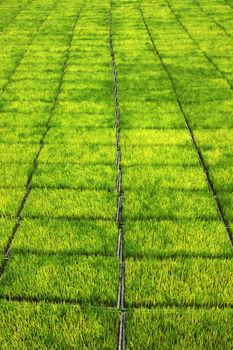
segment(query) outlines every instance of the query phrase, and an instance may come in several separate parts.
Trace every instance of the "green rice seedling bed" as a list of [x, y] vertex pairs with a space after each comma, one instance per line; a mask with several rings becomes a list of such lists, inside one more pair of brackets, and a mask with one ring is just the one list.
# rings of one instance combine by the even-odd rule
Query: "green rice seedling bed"
[[216, 221], [186, 220], [151, 220], [133, 221], [127, 220], [125, 224], [125, 256], [151, 258], [151, 257], [160, 258], [184, 256], [223, 257], [231, 256], [232, 254], [229, 240], [225, 231], [223, 223]]
[[51, 217], [58, 218], [87, 218], [109, 220], [114, 220], [116, 201], [116, 194], [112, 191], [82, 190], [84, 191], [61, 189], [33, 189], [29, 197], [25, 207], [22, 213], [23, 217], [42, 217], [47, 218]]
[[117, 333], [119, 316], [117, 310], [98, 309], [88, 308], [84, 309], [77, 305], [57, 304], [50, 304], [42, 303], [34, 304], [26, 302], [21, 303], [17, 302], [9, 302], [1, 301], [0, 304], [0, 326], [1, 330], [0, 341], [1, 346], [6, 349], [18, 350], [22, 350], [26, 348], [39, 348], [44, 350], [50, 348], [57, 349], [64, 349], [68, 348], [77, 349], [92, 349], [105, 350], [117, 348]]
[[141, 306], [150, 307], [158, 305], [175, 305], [184, 306], [195, 305], [204, 307], [213, 306], [232, 306], [232, 262], [232, 256], [230, 259], [218, 258], [209, 259], [196, 257], [197, 258], [170, 258], [158, 260], [146, 259], [126, 259], [126, 285], [125, 290], [126, 304], [129, 306]]
[[149, 311], [142, 309], [131, 311], [128, 316], [126, 325], [127, 329], [127, 349], [131, 350], [136, 349], [141, 349], [146, 350], [155, 348], [160, 350], [171, 349], [220, 349], [222, 348], [230, 350], [232, 342], [232, 318], [233, 314], [231, 309], [225, 309], [213, 308], [208, 310], [204, 309], [197, 309], [189, 308], [185, 309], [173, 308], [157, 308]]
[[[35, 252], [51, 254], [59, 253], [91, 255], [115, 256], [118, 236], [117, 226], [114, 221], [63, 220], [56, 220], [48, 218], [50, 219], [36, 219], [32, 220], [28, 219], [24, 219], [21, 224], [14, 241], [12, 244], [12, 251], [24, 253], [29, 252]], [[5, 220], [3, 228], [6, 224], [11, 227], [11, 222], [7, 221], [5, 225]]]
[[57, 188], [83, 189], [104, 190], [112, 191], [115, 187], [116, 177], [116, 170], [114, 166], [108, 165], [88, 164], [90, 165], [81, 165], [74, 163], [71, 164], [67, 163], [56, 164], [40, 163], [33, 178], [32, 183], [32, 187], [41, 187], [48, 188], [52, 187]]
[[102, 305], [115, 306], [117, 301], [118, 277], [119, 264], [116, 258], [98, 256], [94, 257], [79, 256], [66, 253], [46, 254], [46, 251], [41, 253], [36, 253], [16, 254], [12, 255], [10, 264], [6, 268], [4, 274], [1, 278], [0, 294], [5, 297], [12, 298], [26, 298], [39, 299], [53, 301], [72, 301], [75, 303], [82, 303], [85, 305]]

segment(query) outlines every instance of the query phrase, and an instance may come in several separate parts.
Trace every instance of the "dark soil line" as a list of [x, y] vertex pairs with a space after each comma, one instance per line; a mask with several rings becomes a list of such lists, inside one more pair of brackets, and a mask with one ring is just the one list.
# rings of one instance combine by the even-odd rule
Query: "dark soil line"
[[120, 115], [119, 108], [118, 87], [117, 66], [116, 68], [115, 54], [113, 44], [112, 21], [112, 0], [110, 0], [109, 25], [109, 43], [110, 53], [112, 61], [112, 66], [114, 85], [115, 111], [116, 142], [116, 157], [117, 177], [116, 181], [117, 201], [117, 207], [116, 220], [118, 228], [119, 236], [118, 238], [117, 253], [116, 253], [120, 263], [119, 280], [118, 296], [117, 307], [121, 314], [119, 322], [118, 335], [118, 341], [117, 350], [125, 350], [126, 346], [126, 328], [124, 305], [125, 273], [124, 250], [124, 226], [122, 218], [123, 202], [122, 179], [121, 149], [121, 138]]

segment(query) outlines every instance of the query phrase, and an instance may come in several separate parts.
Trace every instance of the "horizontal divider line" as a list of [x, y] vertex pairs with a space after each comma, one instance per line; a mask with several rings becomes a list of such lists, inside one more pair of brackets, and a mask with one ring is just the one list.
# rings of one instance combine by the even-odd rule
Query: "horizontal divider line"
[[[205, 100], [197, 99], [193, 100], [184, 102], [183, 105], [186, 106], [194, 106], [202, 104], [206, 104], [214, 102], [223, 102], [221, 103], [233, 101], [232, 100], [231, 98], [217, 98], [215, 99], [203, 99]], [[53, 100], [50, 101], [46, 100], [35, 100], [32, 102], [37, 102], [47, 104], [49, 105], [53, 103]], [[12, 112], [12, 110], [8, 109], [3, 109], [5, 110], [0, 109], [0, 114], [5, 113]], [[162, 99], [159, 101], [156, 99], [149, 101], [155, 104], [159, 102], [163, 103], [164, 99]], [[19, 104], [23, 100], [10, 100], [8, 101], [4, 101], [10, 103], [19, 102]], [[78, 104], [76, 105], [81, 104], [82, 100], [78, 101], [74, 100], [70, 100], [68, 101]], [[175, 106], [176, 102], [173, 98], [172, 100], [166, 100], [166, 102], [170, 102], [174, 103]], [[93, 100], [84, 100], [87, 102], [96, 102]], [[60, 103], [63, 103], [67, 100], [59, 100]], [[175, 113], [173, 112], [169, 112], [168, 115], [173, 116], [171, 115]], [[22, 102], [28, 102], [32, 101], [31, 99], [27, 101]], [[65, 111], [63, 112], [58, 112], [61, 113], [68, 113]], [[128, 101], [132, 102], [132, 98]], [[16, 111], [16, 113], [22, 113], [17, 111]], [[200, 86], [195, 87], [198, 89], [199, 87]], [[32, 112], [28, 112], [29, 115]], [[45, 111], [41, 114], [46, 113]], [[144, 102], [146, 101], [142, 101], [140, 102]], [[91, 118], [92, 114], [90, 114]], [[154, 121], [156, 118], [155, 116]], [[170, 118], [173, 119], [173, 117]]]
[[[110, 127], [100, 126], [102, 125], [94, 126], [71, 126], [73, 127], [69, 126], [63, 125], [65, 126], [52, 125], [49, 130], [68, 130], [70, 129], [74, 134], [74, 130], [92, 132], [100, 130], [113, 131], [115, 132], [115, 128], [114, 126]], [[185, 133], [186, 129], [184, 127], [166, 128], [150, 127], [146, 127], [128, 128], [124, 127], [124, 128], [125, 129], [120, 132], [124, 134], [128, 131], [134, 130], [139, 131], [137, 130], [148, 131], [148, 130], [155, 131], [160, 131], [164, 133], [178, 131], [176, 132], [184, 131]], [[27, 124], [13, 128], [13, 127], [6, 125], [0, 125], [0, 130], [3, 129], [7, 129], [12, 128], [12, 132], [14, 132], [14, 135], [16, 130], [33, 129], [31, 130], [38, 129], [44, 129], [45, 131], [46, 127], [45, 128], [44, 124], [40, 125], [31, 126]], [[210, 130], [221, 130], [226, 130], [226, 132], [233, 130], [233, 128], [229, 127], [230, 128], [211, 128]], [[202, 129], [196, 129], [196, 131], [200, 132], [205, 131], [209, 131], [209, 130], [209, 129], [204, 128]], [[17, 116], [17, 112], [13, 115]], [[1, 113], [0, 111], [0, 115], [1, 117]]]
[[[54, 101], [54, 97], [48, 98], [44, 97], [46, 98], [41, 97], [30, 99], [32, 98], [9, 98], [5, 97], [0, 99], [6, 103], [10, 103], [19, 102], [19, 103], [26, 102], [30, 102], [52, 104]], [[173, 98], [165, 97], [161, 95], [158, 95], [158, 97], [155, 97], [149, 100], [145, 99], [141, 100], [136, 99], [138, 100], [127, 99], [126, 102], [139, 101], [142, 103], [152, 102], [153, 103], [160, 103], [164, 102], [173, 103], [175, 104], [175, 99]], [[63, 98], [59, 98], [59, 103], [69, 102], [78, 104], [88, 100], [83, 98], [87, 95], [85, 93], [84, 96], [80, 95], [79, 94], [78, 99], [72, 98], [67, 98], [66, 96]], [[91, 99], [88, 101], [95, 103], [102, 100], [104, 102], [106, 102], [106, 96], [102, 96], [104, 97], [101, 99], [96, 97], [95, 99]], [[199, 99], [198, 101], [202, 103], [210, 102], [215, 100], [209, 99], [202, 99], [204, 100]], [[225, 97], [220, 98], [222, 97], [216, 99], [216, 101], [230, 101], [230, 97], [229, 99], [226, 99]], [[70, 88], [65, 88], [67, 89], [61, 92], [64, 93], [68, 94], [71, 89], [72, 91], [72, 87], [70, 85]], [[192, 99], [194, 100], [186, 101], [187, 104], [192, 104], [194, 103], [198, 100], [194, 98]], [[201, 85], [194, 88], [193, 92], [196, 92], [196, 90], [201, 88], [202, 86]], [[169, 89], [167, 89], [162, 91], [166, 94], [172, 90]], [[210, 88], [206, 86], [206, 92]], [[86, 88], [88, 89], [88, 84]], [[38, 90], [34, 90], [35, 92]], [[39, 88], [38, 91], [40, 91]]]
[[192, 308], [195, 309], [208, 309], [219, 308], [223, 309], [225, 308], [232, 309], [233, 307], [233, 303], [227, 304], [229, 303], [202, 303], [204, 304], [189, 302], [180, 303], [176, 302], [159, 302], [151, 304], [143, 303], [128, 303], [126, 300], [126, 310], [129, 309], [140, 309], [144, 308], [152, 310], [152, 309], [157, 308], [169, 307], [170, 308], [174, 307], [182, 309]]
[[102, 302], [98, 305], [94, 305], [87, 303], [80, 303], [80, 300], [71, 298], [48, 297], [43, 298], [39, 297], [34, 297], [18, 295], [14, 296], [9, 296], [2, 294], [0, 294], [0, 300], [12, 301], [23, 302], [36, 303], [36, 304], [40, 303], [61, 304], [61, 305], [68, 304], [75, 305], [79, 306], [83, 308], [91, 307], [96, 308], [108, 308], [113, 310], [117, 310], [116, 306], [113, 304], [105, 302], [105, 303]]
[[57, 186], [36, 186], [32, 185], [31, 188], [31, 190], [35, 189], [46, 190], [46, 189], [50, 190], [67, 190], [81, 192], [94, 192], [109, 193], [113, 193], [115, 192], [113, 188], [109, 187], [110, 188], [104, 187], [100, 188], [83, 187], [79, 186], [75, 187]]
[[[10, 259], [14, 254], [17, 255], [28, 255], [49, 256], [58, 256], [56, 257], [65, 256], [85, 257], [90, 258], [88, 257], [93, 257], [113, 258], [117, 259], [115, 255], [115, 250], [111, 255], [109, 252], [109, 254], [101, 252], [95, 252], [75, 251], [74, 249], [68, 250], [62, 250], [54, 251], [42, 250], [30, 248], [16, 248], [12, 247], [10, 251]], [[117, 236], [116, 238], [116, 243], [117, 241]]]
[[50, 164], [55, 166], [56, 165], [62, 165], [62, 166], [67, 165], [71, 165], [88, 166], [98, 166], [96, 165], [103, 166], [113, 166], [114, 163], [109, 161], [110, 162], [103, 162], [105, 161], [98, 162], [94, 161], [90, 163], [91, 162], [80, 162], [80, 161], [78, 158], [77, 161], [65, 161], [67, 160], [60, 162], [54, 162], [56, 161], [47, 162], [39, 160], [38, 164], [45, 164], [50, 165]]
[[[94, 192], [107, 193], [113, 193], [115, 192], [113, 188], [109, 187], [108, 189], [107, 187], [99, 188], [81, 187], [80, 185], [80, 187], [52, 186], [37, 186], [31, 185], [30, 187], [30, 191], [37, 190], [42, 190], [40, 191], [47, 190], [62, 190], [60, 191], [66, 190], [72, 192], [76, 191], [79, 192], [91, 192], [96, 193]], [[0, 186], [0, 190], [11, 190], [9, 189], [21, 190], [27, 188], [27, 184], [20, 186]]]
[[162, 254], [164, 253], [151, 255], [145, 254], [146, 255], [140, 254], [139, 255], [133, 254], [127, 254], [127, 249], [125, 255], [125, 259], [126, 261], [129, 259], [136, 261], [141, 260], [150, 262], [151, 261], [161, 261], [172, 260], [187, 259], [196, 259], [217, 260], [233, 260], [233, 257], [232, 252], [227, 253], [223, 254], [218, 254], [216, 255], [208, 253], [207, 254], [193, 253], [176, 253], [176, 252], [169, 254]]
[[[10, 103], [19, 102], [19, 103], [26, 102], [31, 102], [51, 104], [55, 101], [55, 97], [45, 97], [47, 96], [35, 98], [25, 97], [12, 97], [10, 94], [10, 97], [1, 97], [1, 100], [6, 103]], [[106, 99], [102, 98], [102, 99], [97, 96], [95, 97], [97, 98], [93, 98], [87, 99], [89, 98], [82, 98], [86, 96], [85, 92], [83, 97], [80, 93], [77, 99], [72, 97], [67, 96], [63, 97], [59, 97], [59, 103], [67, 102], [76, 103], [82, 103], [83, 101], [87, 101], [94, 102], [101, 101], [106, 102]], [[81, 92], [84, 89], [91, 91], [93, 89], [90, 89], [88, 83], [83, 89], [82, 84], [82, 82], [79, 87], [77, 82], [76, 87], [78, 88], [77, 92]], [[64, 94], [68, 94], [67, 95], [72, 91], [73, 91], [74, 86], [73, 85], [75, 84], [69, 84], [72, 86], [66, 88], [60, 93]], [[47, 94], [48, 90], [43, 90], [38, 87], [38, 89], [28, 89], [32, 92], [41, 92], [43, 91], [45, 96]], [[5, 92], [11, 93], [13, 91], [9, 90], [5, 90]], [[168, 100], [165, 101], [172, 102], [174, 101], [172, 99]], [[97, 90], [98, 94], [102, 90]], [[69, 67], [68, 63], [65, 67]], [[57, 73], [61, 73], [62, 69]], [[92, 82], [96, 82], [95, 78]], [[28, 92], [25, 92], [26, 97]], [[19, 89], [18, 89], [19, 92], [21, 90]], [[61, 66], [62, 68], [62, 64], [60, 64]], [[58, 78], [57, 83], [59, 80]], [[13, 83], [12, 81], [11, 84]], [[109, 95], [110, 97], [110, 92]], [[17, 92], [17, 88], [16, 91]]]
[[[30, 216], [24, 216], [26, 215], [22, 216], [21, 220], [26, 219], [46, 219], [50, 220], [51, 219], [55, 219], [58, 221], [99, 221], [114, 222], [115, 220], [114, 214], [111, 218], [101, 217], [100, 216], [96, 217], [76, 216], [78, 217], [61, 216], [57, 217], [53, 216], [52, 215], [47, 217], [45, 216], [39, 216], [34, 215]], [[1, 215], [0, 217], [1, 219]], [[16, 218], [15, 216], [14, 218]]]
[[[171, 164], [167, 163], [146, 162], [138, 163], [140, 162], [135, 163], [135, 162], [130, 164], [130, 162], [126, 161], [125, 160], [124, 167], [125, 168], [132, 168], [136, 167], [147, 168], [157, 168], [161, 167], [184, 168], [190, 167], [191, 168], [197, 167], [198, 162], [193, 163], [189, 164], [188, 163], [181, 165], [181, 163], [175, 163]], [[47, 162], [40, 160], [38, 161], [38, 165], [57, 166], [62, 166], [75, 165], [81, 168], [81, 167], [92, 166], [106, 166], [110, 167], [113, 166], [113, 162], [93, 162], [89, 163], [83, 162], [79, 162], [77, 158], [77, 161], [60, 161], [62, 162], [48, 161]], [[26, 165], [31, 165], [31, 160], [30, 160], [26, 162], [24, 161], [16, 161], [8, 162], [10, 161], [3, 162], [5, 161], [0, 161], [0, 165], [9, 166], [10, 164], [12, 168], [15, 164]], [[222, 168], [221, 164], [215, 166], [211, 168]], [[149, 149], [149, 144], [148, 147]], [[233, 162], [232, 165], [233, 167]]]
[[[154, 163], [142, 163], [128, 164], [124, 164], [124, 169], [131, 168], [140, 168], [144, 169], [153, 168], [171, 168], [184, 169], [188, 168], [201, 169], [199, 168], [199, 164], [198, 162], [195, 164], [186, 164], [180, 165], [182, 164]], [[94, 162], [90, 163], [85, 163], [72, 162], [66, 161], [68, 162], [45, 162], [40, 160], [39, 162], [38, 160], [38, 167], [43, 166], [70, 166], [77, 166], [77, 168], [94, 167], [109, 167], [114, 168], [114, 163], [98, 163]], [[15, 164], [23, 165], [28, 166], [32, 166], [31, 161], [26, 162], [22, 161], [6, 162], [4, 162], [0, 160], [0, 165], [4, 165], [5, 166], [7, 165], [12, 167], [13, 168]], [[212, 169], [220, 169], [218, 168], [224, 169], [222, 166], [218, 165], [214, 166], [212, 166]], [[233, 166], [233, 161], [232, 163], [232, 168]]]
[[[123, 133], [125, 132], [142, 131], [153, 131], [164, 132], [175, 131], [179, 132], [184, 130], [183, 128], [173, 127], [175, 128], [154, 127], [150, 126], [146, 127], [140, 126], [132, 126], [130, 127], [125, 125]], [[14, 128], [17, 129], [44, 129], [44, 123], [38, 124], [20, 124], [21, 126], [16, 122], [21, 120], [15, 118], [15, 123], [3, 124], [1, 125], [0, 121], [0, 129], [10, 129]], [[100, 130], [104, 129], [108, 129], [112, 130], [114, 128], [110, 127], [106, 128], [102, 127], [95, 127], [92, 125], [76, 125], [73, 123], [67, 123], [68, 126], [63, 125], [54, 124], [49, 127], [52, 129], [77, 129], [81, 128], [85, 129], [90, 127], [93, 132], [93, 129]], [[193, 131], [196, 132], [215, 132], [219, 131], [224, 130], [232, 132], [233, 128], [229, 127], [227, 130], [226, 127], [207, 127], [203, 128], [198, 128]], [[30, 115], [33, 113], [18, 112], [20, 116], [29, 114]], [[17, 117], [17, 113], [10, 111], [9, 113]], [[8, 114], [8, 112], [0, 112], [0, 119], [2, 114]], [[152, 145], [149, 142], [148, 145]], [[38, 120], [35, 121], [38, 122]]]
[[[54, 186], [48, 185], [50, 186], [42, 185], [43, 186], [37, 185], [31, 185], [31, 190], [35, 189], [46, 190], [66, 190], [84, 192], [82, 191], [95, 192], [106, 192], [111, 193], [115, 191], [111, 188], [113, 187], [83, 187], [79, 186], [75, 187], [65, 186]], [[20, 186], [1, 186], [0, 184], [0, 190], [9, 190], [14, 189], [16, 190], [25, 189], [26, 185], [27, 184]]]
[[[206, 99], [204, 100], [198, 99], [190, 101], [187, 101], [183, 102], [183, 105], [184, 107], [189, 106], [197, 106], [204, 105], [210, 103], [222, 102], [222, 103], [226, 102], [230, 102], [233, 100], [230, 97], [226, 99], [227, 98], [217, 98], [217, 97], [214, 99]], [[187, 85], [189, 82], [191, 81], [187, 81]], [[166, 58], [165, 56], [162, 58]], [[196, 88], [198, 89], [198, 85]]]
[[[72, 161], [57, 162], [51, 161], [47, 162], [39, 160], [38, 162], [38, 166], [41, 165], [51, 165], [55, 166], [55, 165], [59, 166], [70, 165], [75, 165], [79, 167], [94, 166], [99, 166], [114, 167], [114, 162], [109, 163], [103, 162], [93, 162], [89, 163], [83, 162], [80, 163], [77, 159], [77, 161], [70, 162]], [[31, 162], [33, 160], [26, 161], [28, 162], [23, 161], [5, 162], [0, 160], [0, 165], [4, 165], [8, 164], [12, 166], [16, 164], [25, 165], [32, 165]]]
[[[192, 222], [196, 221], [201, 222], [217, 222], [217, 217], [184, 217], [166, 216], [160, 217], [162, 216], [140, 217], [129, 217], [124, 215], [124, 220], [130, 222], [145, 222], [158, 221], [156, 222], [164, 221], [181, 222], [179, 221]], [[75, 216], [77, 217], [61, 216], [58, 217], [54, 216], [43, 216], [35, 215], [27, 216], [29, 215], [24, 215], [19, 219], [22, 221], [25, 219], [36, 220], [43, 219], [48, 219], [60, 221], [83, 221], [81, 220], [88, 221], [115, 221], [115, 219], [114, 214], [112, 218], [95, 217]], [[6, 215], [0, 214], [0, 219], [8, 219], [13, 220], [18, 219], [18, 217], [13, 215]]]
[[[166, 164], [160, 163], [146, 163], [128, 164], [124, 164], [124, 169], [133, 168], [140, 168], [144, 169], [153, 168], [171, 168], [184, 169], [189, 168], [200, 169], [199, 163], [197, 161], [197, 164], [170, 164], [164, 163]], [[217, 168], [220, 166], [216, 166]], [[233, 167], [233, 162], [232, 165]], [[150, 146], [149, 144], [148, 146]], [[0, 163], [1, 165], [1, 161]], [[45, 164], [44, 162], [43, 164]]]
[[[62, 256], [89, 257], [93, 257], [114, 258], [116, 257], [114, 253], [112, 254], [101, 251], [97, 252], [92, 252], [90, 251], [70, 249], [53, 251], [51, 250], [43, 250], [32, 248], [23, 248], [23, 246], [18, 248], [16, 247], [11, 248], [10, 253], [10, 259], [14, 255], [27, 255], [32, 254], [30, 255], [47, 256]], [[145, 254], [146, 255], [142, 255], [125, 254], [125, 261], [129, 260], [140, 261], [148, 262], [173, 260], [175, 261], [181, 259], [194, 259], [217, 260], [233, 260], [232, 252], [228, 254], [221, 254], [217, 255], [205, 254], [182, 253], [166, 254], [149, 255]], [[118, 260], [120, 254], [118, 252]], [[117, 237], [116, 238], [116, 244], [117, 242]]]
[[[112, 187], [97, 187], [71, 186], [57, 186], [47, 185], [49, 186], [44, 185], [40, 186], [41, 185], [31, 185], [29, 190], [62, 190], [82, 192], [104, 192], [111, 193], [115, 192]], [[208, 194], [207, 190], [203, 188], [193, 188], [169, 187], [165, 187], [156, 185], [152, 185], [149, 189], [145, 189], [145, 194], [149, 193], [153, 193], [155, 189], [159, 189], [159, 193], [174, 192], [185, 193]], [[133, 189], [129, 187], [120, 185], [120, 182], [116, 188], [123, 187], [121, 193], [125, 192], [134, 194], [141, 193], [139, 185]], [[26, 185], [18, 186], [0, 186], [0, 190], [17, 189], [25, 189]], [[232, 191], [228, 190], [222, 190], [221, 193], [232, 193]], [[150, 183], [149, 180], [143, 180], [147, 182], [147, 186]], [[122, 175], [118, 175], [119, 178]]]
[[[153, 185], [149, 187], [151, 188], [149, 189], [145, 188], [144, 190], [144, 194], [150, 193], [152, 194], [154, 193], [155, 194], [154, 190], [156, 189], [158, 190], [157, 193], [175, 192], [180, 193], [189, 193], [204, 194], [208, 194], [209, 193], [207, 189], [201, 188], [190, 188], [172, 187], [171, 188], [167, 187]], [[136, 194], [137, 193], [141, 193], [139, 185], [137, 188], [135, 185], [134, 189], [127, 188], [127, 186], [124, 186], [123, 192], [132, 193]], [[147, 181], [147, 185], [150, 183], [148, 179]], [[229, 191], [225, 191], [226, 193], [231, 192]]]
[[[117, 305], [113, 305], [106, 303], [107, 304], [92, 305], [94, 304], [82, 303], [75, 299], [50, 298], [32, 297], [19, 295], [15, 296], [7, 296], [0, 293], [0, 300], [10, 302], [27, 302], [31, 304], [43, 304], [74, 305], [78, 306], [82, 309], [88, 309], [88, 308], [92, 309], [101, 310], [105, 309], [120, 312], [116, 306]], [[139, 304], [129, 305], [128, 306], [126, 302], [126, 307], [121, 312], [129, 312], [135, 310], [147, 311], [151, 312], [154, 310], [158, 310], [163, 308], [183, 310], [189, 309], [198, 310], [198, 309], [203, 310], [227, 309], [231, 310], [233, 308], [233, 304], [200, 304], [188, 303], [184, 304], [174, 303], [158, 303], [153, 305]]]
[[[0, 99], [5, 103], [12, 103], [16, 102], [21, 103], [27, 102], [44, 103], [51, 104], [54, 102], [54, 98], [48, 99], [44, 98], [32, 99], [30, 98], [8, 99], [5, 97]], [[101, 99], [97, 96], [93, 99], [84, 99], [81, 95], [79, 99], [69, 98], [65, 97], [63, 98], [59, 98], [59, 103], [68, 102], [72, 103], [76, 103], [78, 104], [83, 102], [84, 101], [98, 103], [96, 102], [101, 102]], [[175, 102], [173, 98], [165, 98], [161, 95], [161, 101], [165, 101], [169, 103]], [[69, 94], [70, 90], [74, 90], [71, 88], [66, 90], [69, 90], [67, 91], [63, 90], [63, 93]], [[155, 96], [154, 98], [149, 101], [151, 102], [156, 102], [157, 98]], [[141, 103], [145, 103], [149, 100], [141, 100]], [[106, 102], [106, 101], [105, 97], [104, 99], [103, 97], [102, 102]], [[169, 91], [165, 90], [166, 94]], [[79, 89], [84, 89], [80, 87]], [[42, 91], [40, 90], [38, 89], [38, 91]]]
[[[19, 103], [30, 102], [40, 103], [53, 104], [54, 99], [45, 99], [41, 98], [35, 99], [28, 98], [24, 99], [23, 98], [15, 99], [8, 99], [5, 97], [1, 97], [1, 102], [4, 102], [6, 104], [11, 103], [15, 103], [15, 102]], [[5, 90], [5, 94], [9, 91]], [[38, 91], [40, 91], [39, 88]]]
[[[114, 147], [116, 145], [113, 143], [104, 143], [92, 142], [92, 141], [87, 143], [87, 141], [78, 142], [64, 142], [66, 141], [58, 142], [52, 142], [46, 141], [45, 143], [44, 141], [44, 146], [48, 145], [49, 146], [57, 146], [62, 145], [60, 146], [69, 145], [75, 145], [86, 146], [91, 147], [95, 145], [98, 146], [110, 146]], [[41, 141], [38, 137], [38, 141], [21, 141], [23, 140], [17, 141], [0, 141], [0, 146], [3, 145], [33, 145], [31, 144], [38, 145]], [[70, 135], [73, 136], [75, 135]]]
[[154, 221], [152, 220], [161, 221], [179, 221], [183, 220], [192, 221], [198, 220], [196, 221], [206, 221], [204, 222], [213, 221], [217, 221], [217, 213], [216, 216], [208, 217], [189, 217], [183, 216], [185, 217], [170, 216], [148, 216], [144, 217], [136, 216], [131, 217], [125, 214], [123, 215], [124, 221], [124, 222], [128, 221], [132, 222], [139, 221]]
[[[127, 136], [126, 137], [127, 141], [127, 145], [123, 141], [121, 147], [130, 149], [134, 147], [140, 147], [138, 146], [145, 148], [149, 147], [151, 148], [156, 147], [156, 148], [160, 147], [169, 148], [167, 147], [189, 148], [190, 144], [190, 140], [185, 141], [183, 144], [170, 142], [164, 143], [159, 143], [147, 142], [149, 143], [143, 142], [142, 144], [139, 140], [137, 143], [128, 141]], [[64, 142], [66, 141], [58, 142], [54, 142], [46, 141], [45, 143], [44, 141], [44, 146], [66, 146], [64, 145], [71, 146], [77, 145], [88, 147], [99, 146], [104, 147], [105, 146], [111, 147], [115, 147], [115, 143], [109, 143], [90, 142], [84, 141], [78, 142], [80, 141], [74, 142], [75, 141], [69, 142]], [[36, 145], [40, 144], [41, 141], [38, 136], [38, 141], [29, 141], [25, 140], [15, 141], [0, 141], [0, 146], [3, 145]], [[227, 149], [227, 144], [225, 145], [212, 146], [207, 144], [202, 147], [205, 151], [209, 151], [223, 149]], [[74, 136], [73, 134], [70, 136]], [[58, 150], [59, 152], [59, 147]]]
[[201, 218], [189, 218], [185, 217], [177, 218], [172, 217], [170, 218], [166, 218], [150, 217], [152, 218], [134, 219], [128, 219], [126, 224], [128, 223], [135, 222], [140, 223], [149, 222], [153, 222], [160, 223], [166, 221], [164, 222], [180, 223], [178, 224], [183, 223], [185, 224], [190, 223], [216, 223], [221, 224], [218, 217], [214, 219], [210, 220], [210, 219], [205, 217]]
[[[81, 126], [77, 125], [77, 126], [62, 125], [60, 126], [55, 124], [50, 126], [50, 130], [58, 130], [63, 131], [63, 130], [67, 131], [71, 130], [73, 134], [75, 130], [80, 131], [84, 131], [93, 132], [101, 130], [111, 131], [113, 132], [115, 131], [114, 126], [110, 127], [112, 126], [90, 125], [86, 126], [86, 125]], [[3, 129], [7, 129], [12, 128], [12, 132], [16, 130], [35, 130], [39, 129], [44, 131], [47, 127], [43, 124], [39, 125], [22, 124], [24, 125], [19, 125], [15, 128], [12, 127], [7, 125], [0, 125], [0, 130]], [[18, 116], [19, 118], [25, 114], [23, 113], [24, 114], [16, 112], [15, 111], [14, 116]], [[49, 113], [45, 113], [41, 115], [45, 117], [49, 115]], [[164, 130], [173, 131], [174, 129], [172, 128], [168, 128]], [[0, 112], [0, 117], [2, 115], [1, 114], [5, 114], [5, 112]], [[184, 130], [184, 128], [180, 128], [176, 130]], [[29, 113], [25, 113], [26, 116]], [[143, 127], [142, 130], [144, 130]], [[151, 129], [154, 130], [154, 128]]]

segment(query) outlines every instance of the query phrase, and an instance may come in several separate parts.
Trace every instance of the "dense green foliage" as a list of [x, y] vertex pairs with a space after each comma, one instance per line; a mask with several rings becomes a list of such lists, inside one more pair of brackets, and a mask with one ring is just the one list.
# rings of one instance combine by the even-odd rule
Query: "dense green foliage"
[[118, 263], [115, 258], [90, 257], [70, 255], [66, 253], [48, 254], [14, 254], [6, 274], [2, 277], [0, 290], [0, 294], [12, 297], [22, 296], [25, 297], [40, 298], [47, 300], [72, 300], [86, 304], [98, 305], [101, 304], [108, 304], [113, 307], [116, 304], [117, 290]]
[[[161, 349], [231, 349], [233, 292], [232, 279], [232, 249], [224, 224], [231, 227], [233, 219], [233, 182], [232, 177], [233, 129], [233, 4], [228, 0], [85, 0], [0, 0], [0, 259], [0, 348], [4, 350], [43, 349], [117, 349], [119, 312], [117, 305], [119, 288], [120, 264], [116, 256], [119, 232], [116, 222], [118, 195], [116, 191], [117, 167], [115, 96], [117, 90], [119, 103], [122, 178], [120, 182], [123, 196], [123, 227], [125, 267], [126, 350]], [[202, 156], [220, 203], [226, 222], [220, 221], [215, 198], [208, 185], [189, 131], [193, 136]], [[112, 36], [117, 74], [118, 90], [114, 82], [109, 44], [109, 20], [110, 8], [112, 13]]]
[[232, 344], [232, 320], [233, 314], [232, 310], [215, 308], [210, 310], [198, 309], [198, 310], [190, 308], [185, 309], [169, 308], [161, 308], [148, 311], [143, 309], [130, 312], [127, 321], [127, 349], [131, 350], [138, 349], [144, 350], [151, 349], [159, 349], [163, 350], [172, 349], [193, 349], [197, 350], [202, 349], [230, 349]]
[[[78, 220], [62, 220], [58, 221], [50, 218], [44, 219], [32, 220], [25, 219], [21, 224], [18, 232], [12, 245], [12, 251], [15, 251], [24, 253], [28, 252], [53, 253], [82, 254], [114, 256], [116, 251], [116, 243], [118, 234], [115, 223], [112, 221]], [[4, 220], [5, 228], [13, 226], [11, 222], [7, 222], [7, 227]]]
[[126, 232], [125, 243], [125, 255], [131, 257], [137, 257], [160, 258], [184, 256], [196, 257], [229, 257], [233, 254], [230, 249], [230, 244], [227, 240], [225, 231], [222, 223], [215, 221], [187, 220], [182, 219], [180, 220], [148, 220], [138, 221], [128, 220], [125, 228]]
[[117, 345], [118, 312], [111, 310], [85, 308], [81, 309], [78, 305], [62, 305], [39, 303], [40, 304], [5, 302], [1, 300], [0, 307], [0, 326], [1, 330], [0, 337], [0, 344], [2, 349], [22, 350], [27, 349], [39, 349], [43, 350], [50, 349], [58, 350], [73, 349], [87, 349], [102, 350], [115, 349]]
[[131, 305], [141, 305], [148, 306], [160, 304], [165, 305], [199, 305], [203, 306], [220, 305], [228, 305], [232, 306], [232, 294], [231, 296], [233, 274], [232, 263], [232, 259], [204, 259], [196, 258], [181, 258], [173, 259], [169, 258], [162, 260], [145, 260], [136, 261], [132, 259], [126, 260], [126, 303]]

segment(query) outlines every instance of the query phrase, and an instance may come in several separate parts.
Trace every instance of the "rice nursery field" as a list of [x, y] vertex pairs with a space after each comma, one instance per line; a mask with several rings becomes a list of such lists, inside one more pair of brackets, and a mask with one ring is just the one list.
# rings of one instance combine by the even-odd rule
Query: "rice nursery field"
[[233, 263], [232, 259], [233, 179], [233, 0], [0, 0], [0, 268], [0, 350], [48, 349], [111, 350], [200, 350], [233, 349]]

